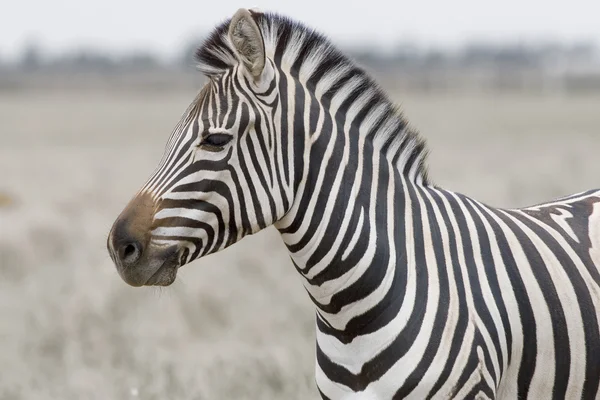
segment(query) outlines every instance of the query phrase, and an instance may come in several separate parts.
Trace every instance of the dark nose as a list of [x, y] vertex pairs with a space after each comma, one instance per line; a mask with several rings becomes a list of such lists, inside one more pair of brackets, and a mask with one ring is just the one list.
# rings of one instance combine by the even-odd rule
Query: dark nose
[[142, 242], [131, 233], [128, 228], [131, 225], [127, 223], [127, 220], [119, 220], [114, 226], [110, 234], [108, 247], [113, 259], [117, 265], [126, 268], [134, 266], [142, 257], [144, 249]]
[[139, 286], [148, 279], [144, 271], [144, 266], [148, 264], [148, 256], [151, 252], [150, 247], [150, 235], [155, 208], [155, 202], [148, 193], [138, 193], [129, 203], [115, 221], [109, 234], [107, 246], [111, 257], [115, 264], [120, 275], [130, 284]]
[[117, 255], [118, 259], [123, 266], [131, 266], [135, 264], [141, 257], [143, 251], [143, 247], [139, 241], [132, 240], [129, 242], [125, 242], [118, 247], [117, 251]]

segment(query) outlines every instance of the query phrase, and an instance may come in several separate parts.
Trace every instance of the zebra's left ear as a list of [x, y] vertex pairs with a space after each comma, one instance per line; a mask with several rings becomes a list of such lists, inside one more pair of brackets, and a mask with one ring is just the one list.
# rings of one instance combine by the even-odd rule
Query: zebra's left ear
[[237, 57], [256, 82], [260, 79], [264, 71], [266, 58], [264, 42], [260, 29], [250, 12], [246, 9], [239, 9], [233, 17], [230, 22], [228, 33], [229, 38], [235, 50]]

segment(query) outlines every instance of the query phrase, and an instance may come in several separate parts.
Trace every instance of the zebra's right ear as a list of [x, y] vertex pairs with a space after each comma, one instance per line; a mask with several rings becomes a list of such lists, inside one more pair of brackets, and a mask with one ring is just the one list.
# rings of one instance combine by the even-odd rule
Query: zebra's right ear
[[266, 57], [264, 43], [262, 35], [258, 25], [250, 12], [246, 9], [239, 9], [231, 20], [229, 26], [228, 35], [238, 58], [242, 63], [253, 78], [259, 80], [264, 70]]

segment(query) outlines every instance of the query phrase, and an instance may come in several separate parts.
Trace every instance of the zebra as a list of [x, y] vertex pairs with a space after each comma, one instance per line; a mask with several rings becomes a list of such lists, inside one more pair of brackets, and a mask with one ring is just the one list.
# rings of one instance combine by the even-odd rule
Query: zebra
[[431, 182], [426, 169], [427, 145], [372, 77], [336, 48], [326, 37], [301, 23], [277, 14], [241, 9], [231, 19], [219, 25], [197, 51], [198, 66], [208, 80], [173, 131], [156, 170], [115, 221], [108, 237], [108, 249], [122, 279], [132, 286], [172, 284], [180, 266], [223, 249], [273, 224], [279, 232], [316, 311], [316, 384], [322, 399], [600, 399], [600, 190], [593, 190], [523, 209], [495, 209], [469, 197], [440, 188]]

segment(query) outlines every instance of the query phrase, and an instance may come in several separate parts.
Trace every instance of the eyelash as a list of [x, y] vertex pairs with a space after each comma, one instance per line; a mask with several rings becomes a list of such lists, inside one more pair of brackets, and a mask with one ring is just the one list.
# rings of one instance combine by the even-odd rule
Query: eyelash
[[209, 150], [222, 150], [233, 138], [233, 136], [225, 133], [213, 133], [206, 136], [202, 138], [199, 146], [207, 148]]

